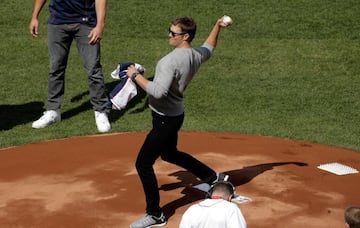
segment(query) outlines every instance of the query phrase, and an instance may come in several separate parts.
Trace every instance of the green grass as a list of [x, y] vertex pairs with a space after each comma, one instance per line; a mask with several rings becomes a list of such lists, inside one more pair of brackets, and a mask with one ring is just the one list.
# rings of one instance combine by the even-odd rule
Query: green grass
[[[229, 15], [235, 20], [233, 26], [221, 32], [218, 45], [213, 57], [204, 65], [186, 92], [186, 117], [183, 130], [233, 132], [280, 137], [343, 147], [360, 151], [360, 88], [360, 23], [360, 3], [356, 0], [290, 0], [247, 0], [215, 1], [211, 0], [189, 1], [130, 1], [125, 5], [118, 1], [109, 1], [105, 33], [102, 42], [102, 61], [107, 88], [110, 92], [116, 83], [109, 75], [119, 61], [137, 61], [148, 69], [147, 76], [152, 78], [156, 62], [171, 49], [167, 42], [167, 29], [171, 20], [178, 15], [190, 15], [198, 22], [198, 32], [193, 43], [195, 47], [202, 44], [216, 19], [225, 14]], [[95, 126], [93, 112], [89, 103], [87, 80], [74, 44], [67, 71], [65, 99], [62, 108], [63, 122], [35, 131], [30, 123], [41, 115], [47, 92], [47, 72], [48, 68], [46, 22], [48, 16], [47, 5], [40, 16], [40, 37], [34, 40], [27, 29], [34, 1], [9, 0], [3, 3], [0, 12], [1, 17], [0, 70], [0, 148], [52, 139], [93, 134], [98, 134]], [[124, 112], [111, 112], [112, 132], [147, 131], [151, 126], [150, 112], [146, 105], [146, 95], [142, 92]]]

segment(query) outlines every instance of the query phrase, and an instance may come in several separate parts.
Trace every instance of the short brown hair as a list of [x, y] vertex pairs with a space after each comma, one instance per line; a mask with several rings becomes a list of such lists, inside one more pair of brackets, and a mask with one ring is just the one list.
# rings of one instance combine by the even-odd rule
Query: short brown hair
[[349, 226], [351, 228], [360, 228], [360, 206], [352, 206], [347, 208], [346, 209], [344, 214], [345, 220], [345, 221]]
[[196, 23], [193, 18], [186, 16], [182, 17], [179, 17], [173, 20], [172, 23], [174, 25], [179, 25], [180, 29], [181, 27], [182, 32], [189, 34], [190, 38], [189, 37], [189, 42], [190, 42], [194, 39], [196, 32], [197, 27]]
[[218, 181], [220, 182], [216, 182], [211, 188], [209, 192], [211, 196], [213, 193], [217, 193], [220, 194], [225, 197], [232, 196], [234, 193], [235, 189], [234, 185], [230, 182], [226, 181]]

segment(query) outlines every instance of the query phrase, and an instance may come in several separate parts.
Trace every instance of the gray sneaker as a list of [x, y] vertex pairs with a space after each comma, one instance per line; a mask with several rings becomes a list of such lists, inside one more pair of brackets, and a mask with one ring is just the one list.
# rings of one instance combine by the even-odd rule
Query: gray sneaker
[[166, 219], [162, 212], [161, 217], [157, 217], [150, 215], [146, 214], [144, 217], [134, 222], [130, 225], [130, 228], [144, 228], [157, 227], [166, 225]]

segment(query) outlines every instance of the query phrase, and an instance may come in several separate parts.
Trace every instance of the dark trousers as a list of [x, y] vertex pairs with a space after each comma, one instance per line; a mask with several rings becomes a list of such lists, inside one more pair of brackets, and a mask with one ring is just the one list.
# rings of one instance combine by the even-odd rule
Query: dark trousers
[[142, 183], [144, 189], [146, 200], [146, 213], [152, 215], [159, 216], [161, 212], [160, 203], [160, 199], [157, 179], [154, 172], [153, 166], [156, 160], [160, 156], [165, 161], [179, 166], [189, 171], [202, 180], [206, 182], [213, 182], [216, 178], [216, 172], [190, 155], [186, 153], [177, 150], [178, 132], [182, 125], [184, 118], [184, 114], [173, 117], [162, 116], [152, 111], [152, 121], [153, 127], [147, 136], [143, 145], [138, 155], [136, 162], [136, 168]]

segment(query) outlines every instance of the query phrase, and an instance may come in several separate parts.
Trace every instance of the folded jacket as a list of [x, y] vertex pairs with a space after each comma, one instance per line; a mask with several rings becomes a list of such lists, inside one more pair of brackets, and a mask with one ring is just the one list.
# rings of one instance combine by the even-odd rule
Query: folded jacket
[[141, 74], [144, 75], [144, 74], [146, 70], [143, 66], [137, 63], [129, 62], [125, 62], [123, 63], [119, 63], [116, 69], [111, 73], [111, 77], [115, 79], [121, 79], [127, 77], [126, 72], [127, 74], [127, 68], [132, 65], [134, 65], [136, 70]]
[[135, 65], [135, 67], [142, 75], [145, 73], [145, 69], [142, 65], [135, 63], [130, 62], [127, 62], [123, 63], [119, 63], [117, 67], [111, 74], [111, 76], [115, 79], [119, 79], [120, 81], [115, 87], [109, 95], [111, 103], [112, 103], [111, 108], [116, 110], [120, 110], [124, 109], [130, 100], [137, 95], [137, 88], [135, 83], [129, 78], [126, 76], [127, 68], [131, 65]]

